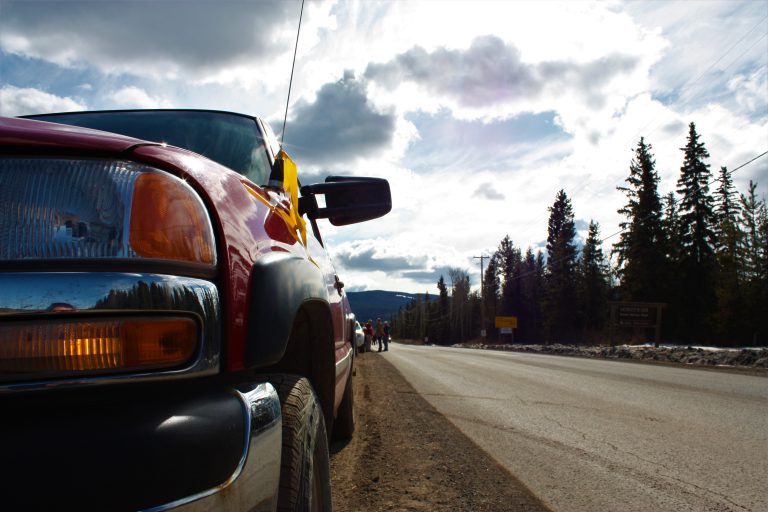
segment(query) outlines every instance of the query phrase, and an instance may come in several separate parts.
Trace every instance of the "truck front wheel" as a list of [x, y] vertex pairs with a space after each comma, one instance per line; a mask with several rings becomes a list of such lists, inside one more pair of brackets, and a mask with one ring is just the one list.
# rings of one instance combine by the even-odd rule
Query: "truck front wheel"
[[275, 386], [280, 399], [282, 411], [282, 453], [280, 483], [278, 498], [278, 510], [282, 512], [309, 511], [331, 511], [330, 475], [328, 447], [324, 418], [320, 404], [310, 382], [305, 378], [293, 375], [282, 374], [269, 377], [270, 382]]

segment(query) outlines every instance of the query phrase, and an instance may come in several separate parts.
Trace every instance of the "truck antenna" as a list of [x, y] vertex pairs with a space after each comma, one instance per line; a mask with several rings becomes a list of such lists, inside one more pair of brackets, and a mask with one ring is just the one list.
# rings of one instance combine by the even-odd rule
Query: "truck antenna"
[[296, 40], [293, 59], [289, 83], [288, 94], [285, 111], [283, 127], [282, 129], [280, 145], [282, 150], [283, 143], [285, 138], [285, 133], [288, 109], [289, 105], [292, 82], [294, 72], [297, 50], [301, 26], [301, 22], [303, 14], [304, 0], [302, 0], [298, 27]]

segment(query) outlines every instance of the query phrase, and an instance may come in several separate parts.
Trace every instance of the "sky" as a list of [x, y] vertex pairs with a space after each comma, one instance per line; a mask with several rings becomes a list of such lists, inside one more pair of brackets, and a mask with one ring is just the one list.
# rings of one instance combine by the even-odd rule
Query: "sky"
[[[284, 141], [285, 148], [298, 164], [303, 184], [321, 181], [328, 175], [378, 176], [389, 179], [393, 197], [393, 211], [379, 220], [337, 228], [322, 220], [320, 229], [348, 289], [435, 293], [437, 280], [451, 268], [465, 269], [476, 289], [479, 285], [479, 255], [491, 255], [506, 234], [521, 249], [545, 250], [548, 210], [561, 188], [571, 197], [579, 236], [584, 239], [590, 219], [599, 222], [603, 238], [617, 232], [625, 197], [615, 189], [625, 181], [640, 136], [652, 145], [661, 194], [675, 191], [690, 121], [709, 150], [713, 179], [722, 165], [733, 169], [768, 150], [768, 1], [540, 2], [308, 0], [304, 7]], [[0, 1], [0, 116], [92, 109], [139, 108], [207, 108], [242, 112], [267, 119], [279, 135], [282, 127], [301, 2], [158, 0]], [[744, 192], [752, 179], [761, 198], [768, 196], [768, 155], [732, 174], [738, 192]], [[607, 254], [618, 236], [603, 242]]]

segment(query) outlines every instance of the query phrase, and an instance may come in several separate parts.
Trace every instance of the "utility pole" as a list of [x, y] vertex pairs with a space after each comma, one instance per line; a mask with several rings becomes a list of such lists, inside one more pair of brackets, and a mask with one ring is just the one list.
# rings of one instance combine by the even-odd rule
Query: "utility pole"
[[481, 335], [484, 341], [486, 337], [486, 330], [485, 307], [484, 277], [484, 259], [490, 259], [490, 257], [485, 255], [475, 256], [472, 258], [480, 260], [481, 270], [480, 278], [481, 284]]

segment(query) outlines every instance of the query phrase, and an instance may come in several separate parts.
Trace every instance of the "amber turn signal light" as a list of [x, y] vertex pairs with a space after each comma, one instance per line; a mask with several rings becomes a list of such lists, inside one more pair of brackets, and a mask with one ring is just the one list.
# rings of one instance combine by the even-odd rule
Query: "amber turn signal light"
[[182, 181], [169, 175], [158, 173], [144, 173], [138, 177], [135, 184], [131, 209], [130, 232], [130, 245], [137, 254], [146, 258], [168, 259], [207, 264], [215, 264], [215, 248], [211, 226], [203, 204], [191, 188]]
[[0, 374], [15, 378], [51, 378], [91, 372], [146, 370], [176, 367], [189, 362], [196, 353], [198, 333], [197, 323], [193, 319], [185, 317], [137, 317], [125, 319], [82, 319], [69, 317], [55, 320], [15, 321], [0, 323]]

